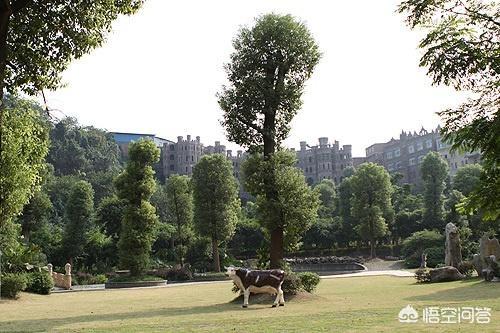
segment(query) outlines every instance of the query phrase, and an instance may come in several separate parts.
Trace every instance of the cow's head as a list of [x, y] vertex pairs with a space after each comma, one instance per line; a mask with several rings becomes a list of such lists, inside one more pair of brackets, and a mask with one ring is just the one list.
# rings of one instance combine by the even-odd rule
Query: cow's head
[[236, 268], [232, 266], [228, 266], [230, 267], [226, 267], [226, 272], [225, 274], [230, 277], [231, 277], [236, 275]]

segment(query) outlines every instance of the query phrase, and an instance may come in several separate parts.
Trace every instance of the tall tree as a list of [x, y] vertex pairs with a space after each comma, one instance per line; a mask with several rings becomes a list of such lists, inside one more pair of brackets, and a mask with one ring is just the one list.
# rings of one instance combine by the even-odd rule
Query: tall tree
[[351, 241], [358, 241], [359, 239], [355, 230], [355, 220], [352, 214], [352, 175], [348, 177], [343, 179], [340, 184], [338, 189], [339, 195], [338, 211], [340, 216], [342, 220], [342, 227], [341, 234], [340, 238], [343, 245], [348, 246]]
[[167, 200], [168, 218], [169, 222], [175, 226], [177, 235], [176, 239], [178, 243], [176, 248], [176, 252], [179, 263], [183, 264], [185, 254], [184, 239], [186, 234], [188, 234], [185, 229], [189, 229], [192, 223], [193, 217], [193, 200], [189, 177], [181, 175], [172, 175], [167, 181]]
[[[284, 230], [283, 244], [284, 249], [290, 250], [295, 249], [298, 243], [304, 234], [316, 219], [319, 206], [319, 193], [309, 187], [301, 170], [295, 167], [296, 163], [296, 154], [286, 151], [278, 151], [268, 160], [264, 160], [257, 153], [251, 156], [242, 164], [245, 188], [256, 195], [258, 219], [266, 230]], [[270, 172], [275, 181], [276, 200], [268, 200], [265, 189], [264, 178], [268, 177]], [[277, 266], [283, 264], [278, 261]]]
[[318, 212], [318, 216], [321, 218], [333, 218], [334, 213], [336, 208], [336, 202], [337, 198], [335, 186], [334, 182], [328, 179], [324, 179], [313, 188], [319, 195], [320, 204]]
[[[264, 160], [269, 160], [289, 133], [291, 121], [301, 107], [301, 97], [306, 81], [311, 75], [320, 58], [318, 47], [306, 26], [290, 15], [267, 14], [257, 18], [254, 27], [244, 27], [233, 41], [234, 51], [231, 56], [231, 62], [225, 66], [229, 85], [224, 87], [219, 95], [219, 104], [224, 112], [222, 124], [226, 127], [229, 140], [248, 148], [253, 152], [262, 152]], [[276, 227], [270, 231], [271, 237], [271, 267], [278, 267], [283, 256], [284, 229], [277, 227], [281, 224], [267, 223]], [[266, 201], [277, 201], [276, 182], [273, 171], [264, 179]]]
[[453, 188], [461, 192], [464, 196], [468, 196], [480, 186], [481, 176], [484, 169], [478, 164], [470, 164], [462, 167], [458, 169], [453, 179]]
[[392, 189], [389, 175], [383, 167], [372, 163], [365, 163], [360, 165], [351, 179], [352, 193], [352, 215], [360, 221], [357, 226], [357, 230], [362, 237], [369, 240], [371, 249], [370, 254], [373, 259], [376, 255], [375, 248], [377, 239], [385, 235], [387, 231], [387, 224], [389, 222], [388, 212], [392, 210], [391, 203], [391, 193]]
[[212, 251], [214, 267], [214, 271], [220, 272], [220, 266], [219, 249], [220, 243], [227, 240], [233, 235], [235, 228], [240, 208], [240, 204], [238, 196], [238, 188], [230, 161], [223, 154], [215, 154], [203, 156], [193, 169], [192, 183], [193, 187], [194, 211], [194, 217], [195, 227], [199, 234], [208, 236], [212, 242]]
[[407, 22], [411, 28], [423, 28], [430, 30], [418, 46], [424, 50], [420, 65], [428, 68], [428, 75], [433, 78], [433, 83], [450, 85], [459, 90], [470, 90], [473, 97], [455, 109], [444, 110], [440, 114], [445, 124], [442, 130], [445, 139], [452, 142], [454, 149], [469, 151], [480, 150], [484, 169], [481, 178], [481, 185], [469, 195], [463, 208], [470, 213], [475, 210], [483, 211], [485, 219], [496, 220], [500, 217], [500, 137], [500, 66], [499, 60], [500, 48], [500, 2], [493, 0], [430, 0], [408, 0], [400, 4], [399, 11], [408, 14]]
[[430, 152], [424, 157], [421, 167], [421, 172], [424, 184], [424, 203], [423, 224], [424, 228], [441, 230], [444, 226], [444, 197], [443, 193], [445, 188], [445, 183], [448, 173], [448, 164], [442, 159], [438, 153], [434, 152]]
[[126, 168], [116, 180], [116, 185], [119, 198], [125, 201], [126, 205], [120, 233], [120, 239], [118, 243], [120, 266], [130, 270], [131, 275], [135, 276], [139, 276], [146, 270], [149, 263], [151, 249], [155, 236], [155, 232], [158, 219], [155, 213], [155, 209], [149, 201], [155, 190], [156, 183], [154, 177], [153, 165], [159, 160], [160, 155], [160, 151], [151, 140], [142, 140], [131, 143], [129, 147], [129, 158]]
[[71, 264], [73, 264], [73, 259], [83, 254], [83, 250], [86, 243], [86, 236], [92, 225], [93, 211], [93, 191], [91, 185], [85, 181], [79, 181], [74, 186], [72, 190], [66, 206], [66, 211], [65, 218], [66, 222], [63, 237], [63, 246], [64, 254]]
[[[0, 124], [0, 132], [4, 134], [0, 142], [0, 233], [14, 234], [6, 230], [14, 230], [11, 226], [14, 217], [20, 214], [25, 205], [39, 188], [41, 179], [40, 174], [45, 167], [44, 159], [48, 149], [48, 127], [46, 121], [41, 115], [38, 106], [29, 101], [11, 97], [2, 108], [3, 120]], [[2, 239], [0, 250], [6, 253], [8, 244], [7, 239]]]

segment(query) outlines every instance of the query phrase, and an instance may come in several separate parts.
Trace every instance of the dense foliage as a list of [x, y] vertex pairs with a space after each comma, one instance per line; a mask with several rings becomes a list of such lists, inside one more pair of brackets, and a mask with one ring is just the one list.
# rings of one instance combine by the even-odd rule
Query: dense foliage
[[449, 109], [439, 112], [445, 124], [442, 130], [445, 139], [453, 144], [453, 148], [458, 150], [481, 151], [484, 171], [480, 178], [480, 185], [468, 195], [462, 207], [466, 212], [482, 211], [485, 218], [495, 221], [500, 217], [500, 138], [500, 65], [499, 59], [500, 45], [500, 5], [499, 1], [465, 0], [461, 1], [449, 0], [408, 0], [401, 3], [398, 11], [407, 14], [407, 23], [412, 28], [425, 28], [427, 33], [418, 46], [425, 52], [420, 61], [420, 66], [427, 67], [434, 84], [450, 85], [459, 90], [468, 90], [472, 92], [471, 97], [456, 109]]
[[129, 151], [129, 158], [126, 168], [116, 180], [116, 184], [119, 198], [126, 202], [126, 206], [123, 218], [118, 245], [120, 262], [121, 268], [129, 269], [132, 276], [137, 276], [142, 275], [149, 265], [151, 248], [155, 237], [155, 232], [158, 219], [155, 213], [155, 209], [149, 201], [155, 189], [154, 173], [152, 165], [159, 160], [160, 151], [151, 140], [140, 140], [130, 144]]
[[356, 228], [361, 237], [370, 241], [371, 253], [371, 258], [375, 257], [375, 241], [386, 234], [388, 228], [387, 224], [393, 221], [393, 213], [390, 199], [392, 190], [389, 173], [382, 167], [372, 163], [365, 163], [358, 168], [352, 177], [352, 195], [351, 199], [352, 209], [352, 215], [358, 219], [358, 224]]
[[[256, 195], [257, 214], [259, 221], [270, 236], [270, 246], [280, 247], [280, 257], [283, 257], [283, 249], [290, 250], [296, 248], [300, 240], [316, 218], [319, 205], [319, 193], [312, 190], [307, 184], [301, 170], [295, 167], [296, 161], [295, 155], [287, 151], [279, 151], [271, 156], [270, 160], [263, 160], [259, 154], [254, 154], [245, 161], [242, 167], [244, 178], [245, 188]], [[265, 178], [272, 176], [275, 184], [275, 200], [267, 200]], [[284, 236], [280, 239], [273, 239], [272, 233], [277, 230]]]

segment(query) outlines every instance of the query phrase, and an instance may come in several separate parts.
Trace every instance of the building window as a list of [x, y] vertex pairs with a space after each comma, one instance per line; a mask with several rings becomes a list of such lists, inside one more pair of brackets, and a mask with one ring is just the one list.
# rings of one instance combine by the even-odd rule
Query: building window
[[392, 150], [391, 152], [387, 152], [386, 155], [387, 159], [392, 159], [393, 157], [393, 155]]
[[172, 143], [170, 146], [170, 150], [173, 151], [175, 150], [175, 147]]
[[414, 147], [415, 146], [411, 145], [409, 146], [408, 147], [408, 151], [410, 154], [414, 153]]
[[402, 166], [402, 165], [401, 161], [397, 161], [399, 162], [396, 162], [396, 169], [400, 169]]
[[415, 158], [410, 158], [409, 161], [409, 165], [415, 165], [416, 163], [416, 162]]
[[188, 172], [188, 167], [186, 165], [185, 170], [187, 174]]
[[312, 163], [312, 157], [309, 157], [309, 163]]
[[421, 142], [417, 142], [416, 147], [417, 147], [417, 151], [419, 151], [423, 149], [423, 143]]
[[422, 163], [423, 160], [425, 156], [424, 155], [420, 155], [418, 158], [418, 162], [419, 164]]
[[400, 150], [399, 148], [394, 151], [394, 155], [395, 157], [399, 157], [401, 155]]
[[175, 158], [173, 154], [172, 153], [169, 157], [170, 160], [174, 160], [174, 158]]
[[173, 171], [175, 170], [175, 167], [172, 163], [170, 166], [170, 170]]
[[194, 162], [194, 156], [192, 154], [191, 159], [191, 161]]
[[189, 160], [189, 156], [186, 156], [186, 162], [190, 161]]
[[428, 139], [430, 140], [426, 140], [426, 147], [428, 148], [432, 148], [432, 140]]

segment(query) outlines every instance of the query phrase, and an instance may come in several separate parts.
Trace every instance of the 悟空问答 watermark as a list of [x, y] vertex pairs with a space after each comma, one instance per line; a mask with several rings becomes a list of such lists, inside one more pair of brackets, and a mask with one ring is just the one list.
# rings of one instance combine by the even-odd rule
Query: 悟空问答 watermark
[[420, 315], [419, 311], [410, 305], [408, 305], [401, 309], [398, 315], [399, 322], [404, 323], [415, 323], [420, 322], [428, 324], [457, 324], [461, 323], [478, 324], [489, 324], [491, 321], [491, 308], [485, 307], [469, 307], [465, 306], [461, 307], [442, 307], [432, 306], [423, 308]]

